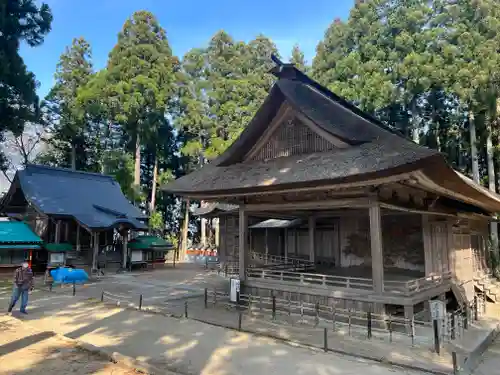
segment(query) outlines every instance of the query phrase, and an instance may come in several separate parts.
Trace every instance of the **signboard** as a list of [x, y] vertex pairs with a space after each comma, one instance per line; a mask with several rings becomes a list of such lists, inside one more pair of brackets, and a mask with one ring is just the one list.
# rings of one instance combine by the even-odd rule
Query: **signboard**
[[132, 251], [131, 254], [131, 262], [139, 262], [143, 261], [143, 251], [141, 250], [139, 251]]
[[238, 302], [239, 298], [240, 288], [240, 280], [238, 279], [231, 278], [230, 281], [230, 301], [233, 302]]
[[445, 319], [446, 315], [446, 303], [440, 300], [431, 300], [430, 303], [431, 316], [433, 320], [441, 320]]
[[63, 253], [50, 253], [50, 257], [49, 262], [51, 264], [64, 264], [64, 258], [65, 254]]

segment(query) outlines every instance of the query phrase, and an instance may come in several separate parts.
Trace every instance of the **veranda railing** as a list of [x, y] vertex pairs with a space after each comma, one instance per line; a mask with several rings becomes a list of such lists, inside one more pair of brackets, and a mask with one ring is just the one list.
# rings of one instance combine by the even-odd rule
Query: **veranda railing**
[[[369, 278], [350, 277], [300, 272], [295, 272], [287, 270], [272, 269], [262, 268], [248, 268], [246, 274], [249, 279], [261, 279], [299, 283], [303, 285], [346, 288], [369, 290], [373, 289], [373, 280]], [[440, 274], [435, 274], [417, 279], [406, 281], [384, 281], [384, 292], [397, 293], [407, 296], [433, 288], [447, 282], [451, 282], [451, 272], [447, 272]]]

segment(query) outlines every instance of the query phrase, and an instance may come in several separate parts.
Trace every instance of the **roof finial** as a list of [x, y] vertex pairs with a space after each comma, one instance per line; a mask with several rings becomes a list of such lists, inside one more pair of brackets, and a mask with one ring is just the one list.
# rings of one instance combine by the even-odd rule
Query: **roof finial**
[[293, 64], [289, 63], [285, 63], [280, 60], [275, 54], [271, 54], [271, 59], [276, 65], [268, 72], [279, 78], [295, 78], [297, 70], [296, 69]]
[[271, 55], [271, 59], [276, 65], [281, 67], [282, 65], [283, 67], [283, 63], [273, 52]]

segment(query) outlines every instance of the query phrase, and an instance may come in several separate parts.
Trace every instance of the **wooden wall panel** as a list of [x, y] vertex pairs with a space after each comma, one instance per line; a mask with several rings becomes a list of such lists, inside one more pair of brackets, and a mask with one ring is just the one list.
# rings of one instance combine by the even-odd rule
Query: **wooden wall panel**
[[327, 140], [316, 133], [294, 116], [293, 118], [284, 120], [276, 129], [269, 139], [251, 159], [251, 161], [261, 161], [273, 159], [281, 157], [334, 150], [335, 146]]

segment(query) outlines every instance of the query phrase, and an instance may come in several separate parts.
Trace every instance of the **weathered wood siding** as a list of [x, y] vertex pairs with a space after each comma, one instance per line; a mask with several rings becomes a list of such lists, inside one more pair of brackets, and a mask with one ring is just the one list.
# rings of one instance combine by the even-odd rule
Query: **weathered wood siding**
[[[219, 255], [222, 261], [229, 260], [238, 260], [239, 248], [239, 220], [237, 214], [230, 215], [224, 215], [219, 218], [220, 222], [219, 223]], [[259, 219], [250, 217], [248, 220], [249, 226], [255, 224], [260, 221]], [[250, 235], [249, 233], [248, 244], [251, 245]]]
[[463, 233], [455, 231], [452, 235], [453, 243], [450, 255], [451, 265], [451, 270], [455, 278], [465, 294], [467, 300], [472, 301], [474, 294], [474, 286], [473, 279], [474, 275], [473, 268], [473, 261], [471, 245], [471, 235], [467, 233]]

